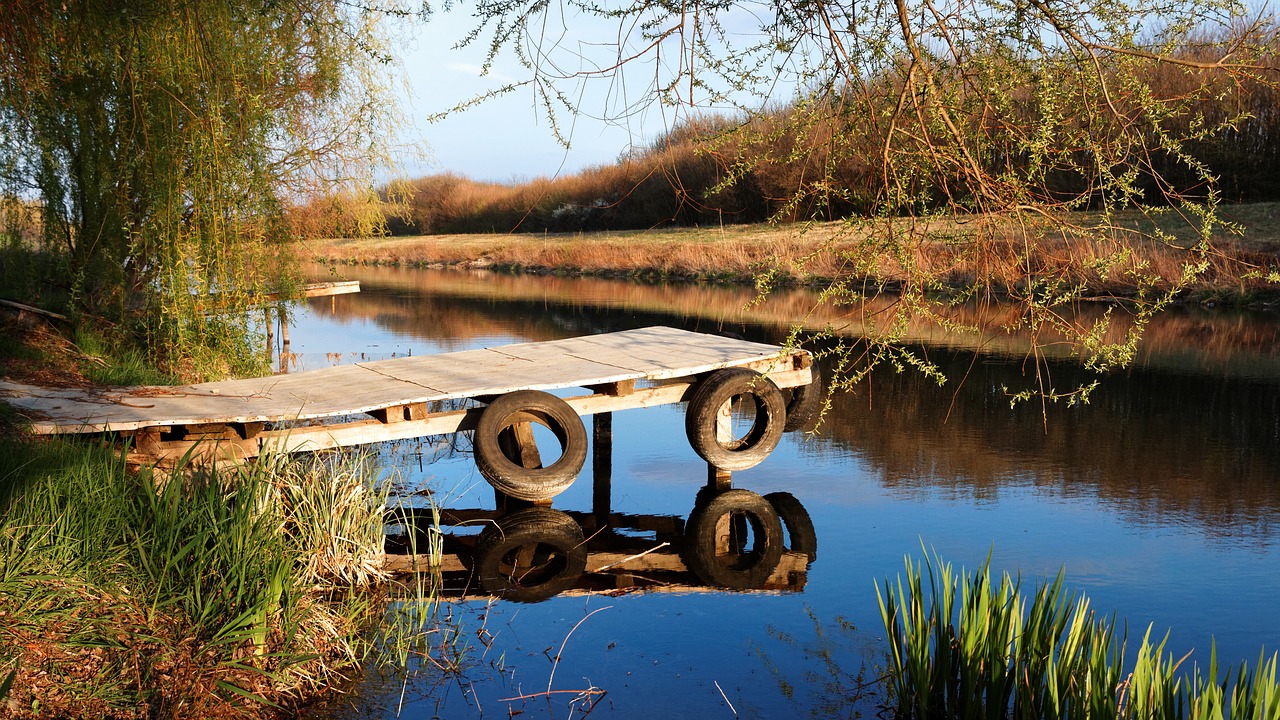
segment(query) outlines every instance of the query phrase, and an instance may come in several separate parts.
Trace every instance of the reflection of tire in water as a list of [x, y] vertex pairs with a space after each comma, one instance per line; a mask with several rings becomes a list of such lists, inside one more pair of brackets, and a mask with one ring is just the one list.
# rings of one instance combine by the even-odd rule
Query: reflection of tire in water
[[778, 514], [785, 528], [788, 539], [787, 549], [793, 552], [804, 553], [810, 563], [815, 562], [817, 544], [816, 533], [810, 516], [802, 504], [789, 492], [774, 492], [763, 496]]
[[811, 366], [812, 380], [808, 385], [795, 386], [784, 392], [786, 412], [786, 421], [783, 430], [787, 432], [806, 429], [816, 420], [823, 406], [826, 392], [822, 384], [821, 375], [817, 365]]
[[[745, 470], [758, 464], [769, 455], [781, 439], [786, 419], [786, 407], [781, 392], [771, 380], [757, 372], [744, 368], [729, 368], [715, 372], [697, 385], [686, 409], [686, 433], [692, 447], [702, 458], [715, 467], [727, 471]], [[744, 409], [753, 414], [751, 427], [744, 433], [725, 440], [718, 437], [717, 429], [721, 411], [727, 404], [733, 409]]]
[[723, 492], [693, 511], [686, 526], [685, 563], [700, 579], [709, 584], [732, 589], [747, 589], [761, 587], [778, 567], [783, 550], [783, 530], [777, 513], [767, 500], [748, 490], [734, 489]]
[[[512, 497], [530, 501], [549, 500], [572, 484], [583, 466], [587, 452], [587, 437], [581, 418], [564, 400], [545, 392], [525, 390], [502, 395], [487, 406], [482, 413], [474, 434], [474, 455], [478, 470], [494, 488]], [[530, 426], [534, 422], [551, 430], [561, 445], [561, 456], [549, 466], [527, 467], [510, 446], [504, 448], [504, 434], [512, 439], [523, 432], [527, 442], [532, 442]]]
[[498, 519], [495, 525], [488, 528], [477, 539], [473, 562], [480, 586], [487, 591], [519, 602], [535, 602], [549, 598], [573, 586], [585, 571], [587, 553], [581, 528], [569, 515], [549, 508], [529, 508]]

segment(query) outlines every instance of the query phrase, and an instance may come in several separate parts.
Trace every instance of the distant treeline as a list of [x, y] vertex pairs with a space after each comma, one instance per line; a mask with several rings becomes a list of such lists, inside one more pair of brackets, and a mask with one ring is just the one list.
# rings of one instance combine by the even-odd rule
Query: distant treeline
[[[887, 211], [886, 193], [908, 176], [909, 194], [926, 205], [963, 205], [973, 174], [951, 173], [945, 163], [903, 170], [887, 163], [886, 136], [899, 143], [888, 124], [892, 111], [877, 112], [864, 87], [856, 100], [852, 92], [836, 90], [742, 121], [724, 117], [690, 118], [654, 142], [611, 165], [591, 168], [575, 175], [510, 184], [476, 182], [450, 173], [409, 181], [409, 200], [387, 219], [391, 234], [596, 231], [759, 222], [774, 217], [784, 220], [833, 219]], [[1209, 189], [1193, 162], [1202, 162], [1217, 180], [1221, 199], [1232, 203], [1280, 200], [1280, 64], [1274, 51], [1260, 55], [1264, 71], [1243, 77], [1215, 64], [1201, 44], [1190, 42], [1177, 54], [1186, 64], [1147, 63], [1135, 74], [1131, 66], [1118, 89], [1150, 94], [1170, 108], [1157, 122], [1147, 109], [1133, 112], [1129, 126], [1096, 122], [1086, 111], [1044, 119], [1043, 84], [1054, 80], [1027, 75], [1026, 85], [1000, 88], [1004, 105], [991, 113], [976, 101], [961, 116], [986, 174], [993, 179], [1015, 178], [1031, 189], [1031, 202], [1097, 206], [1113, 183], [1099, 182], [1098, 175], [1129, 175], [1138, 200], [1160, 204], [1176, 197], [1203, 197]], [[1133, 148], [1132, 156], [1093, 157], [1089, 148], [1056, 147], [1039, 156], [1035, 137], [1045, 123], [1079, 132], [1121, 138], [1136, 126], [1149, 137], [1179, 137], [1176, 149], [1157, 141]], [[893, 70], [872, 81], [878, 98], [894, 99], [902, 85], [902, 70]], [[1125, 97], [1106, 100], [1124, 105]], [[1122, 138], [1110, 147], [1125, 147]]]

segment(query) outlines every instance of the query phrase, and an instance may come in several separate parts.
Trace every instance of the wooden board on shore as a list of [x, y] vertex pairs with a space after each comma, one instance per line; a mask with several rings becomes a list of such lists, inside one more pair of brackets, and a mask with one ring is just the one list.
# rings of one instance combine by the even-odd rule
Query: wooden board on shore
[[64, 315], [8, 299], [0, 298], [0, 308], [6, 309], [15, 314], [20, 318], [26, 315], [31, 315], [39, 317], [49, 321], [56, 321], [62, 323], [68, 322], [68, 318]]
[[[275, 449], [286, 451], [331, 447], [457, 431], [475, 420], [467, 411], [428, 413], [427, 405], [438, 401], [490, 397], [521, 389], [553, 390], [576, 387], [593, 388], [590, 394], [567, 399], [580, 415], [679, 401], [695, 376], [721, 368], [745, 366], [766, 373], [782, 388], [810, 382], [809, 356], [803, 351], [665, 327], [649, 328], [545, 342], [508, 345], [469, 351], [361, 363], [294, 374], [171, 387], [83, 388], [45, 388], [0, 381], [0, 398], [30, 420], [35, 432], [45, 434], [120, 432], [236, 425], [239, 438], [227, 432], [230, 443], [253, 441], [255, 448], [242, 447], [240, 453], [256, 454], [260, 447], [249, 427], [259, 423], [298, 425], [286, 434], [271, 435]], [[374, 414], [377, 419], [323, 425], [319, 422], [363, 414]], [[649, 383], [650, 387], [635, 388], [635, 382]]]

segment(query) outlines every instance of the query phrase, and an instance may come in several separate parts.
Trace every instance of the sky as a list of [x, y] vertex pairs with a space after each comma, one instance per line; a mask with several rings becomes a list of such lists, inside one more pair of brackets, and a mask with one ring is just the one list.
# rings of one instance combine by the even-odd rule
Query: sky
[[[404, 103], [412, 122], [403, 139], [423, 152], [423, 157], [406, 160], [403, 174], [410, 178], [451, 171], [478, 180], [508, 182], [575, 173], [585, 167], [611, 164], [630, 148], [651, 142], [689, 109], [662, 104], [654, 100], [659, 76], [670, 76], [669, 62], [677, 61], [674, 38], [662, 47], [662, 63], [651, 53], [627, 64], [619, 76], [561, 83], [559, 87], [581, 111], [574, 117], [565, 117], [561, 130], [569, 138], [569, 149], [560, 145], [531, 88], [525, 87], [430, 123], [428, 118], [489, 91], [530, 78], [530, 72], [509, 55], [500, 56], [484, 76], [481, 71], [488, 45], [488, 35], [466, 49], [454, 47], [476, 25], [466, 3], [413, 25], [413, 35], [399, 48], [407, 83]], [[552, 2], [548, 24], [541, 28], [543, 46], [562, 72], [590, 70], [616, 62], [619, 21], [556, 14], [574, 11]], [[759, 29], [759, 18], [735, 8], [725, 13], [724, 24], [741, 37]], [[695, 97], [699, 112], [732, 112], [727, 106], [706, 106], [704, 97]], [[635, 40], [626, 52], [637, 52]], [[781, 84], [775, 89], [784, 93], [788, 86]]]
[[[600, 117], [621, 113], [621, 84], [603, 79], [563, 86], [573, 94], [582, 111], [577, 117], [566, 117], [562, 131], [570, 139], [568, 150], [558, 142], [550, 124], [538, 106], [532, 88], [521, 88], [431, 123], [428, 118], [486, 92], [528, 78], [530, 73], [509, 56], [500, 57], [485, 76], [480, 73], [488, 42], [461, 49], [452, 47], [475, 22], [463, 8], [415, 25], [417, 36], [400, 49], [408, 90], [402, 94], [411, 122], [402, 139], [424, 154], [404, 161], [404, 175], [414, 177], [449, 171], [478, 180], [503, 182], [570, 174], [589, 166], [610, 164], [634, 144], [641, 145], [659, 135], [674, 112], [655, 103], [628, 117], [607, 122]], [[602, 23], [579, 23], [590, 26], [564, 38], [565, 43], [590, 42], [584, 35], [605, 36], [609, 29]], [[638, 68], [625, 79], [634, 97], [643, 95], [644, 81], [635, 79], [644, 68]]]

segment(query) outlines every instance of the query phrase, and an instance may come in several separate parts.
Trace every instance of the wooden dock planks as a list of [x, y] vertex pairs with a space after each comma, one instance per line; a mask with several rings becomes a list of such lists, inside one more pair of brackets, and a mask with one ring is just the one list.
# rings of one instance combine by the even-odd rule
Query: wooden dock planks
[[[119, 432], [126, 434], [196, 428], [237, 425], [241, 437], [224, 433], [238, 456], [254, 455], [267, 448], [288, 452], [409, 438], [468, 429], [475, 422], [476, 410], [426, 413], [425, 405], [436, 401], [491, 397], [520, 389], [552, 390], [579, 387], [593, 390], [566, 400], [581, 415], [681, 401], [695, 376], [725, 367], [747, 366], [767, 374], [782, 388], [810, 382], [809, 357], [803, 351], [665, 327], [652, 327], [548, 342], [516, 344], [469, 351], [361, 363], [294, 374], [183, 386], [92, 389], [42, 388], [0, 381], [0, 397], [29, 419], [36, 434]], [[294, 427], [260, 434], [246, 429], [263, 422]], [[168, 455], [191, 444], [169, 446]], [[351, 421], [367, 413], [377, 417]], [[636, 381], [651, 385], [636, 389]]]

